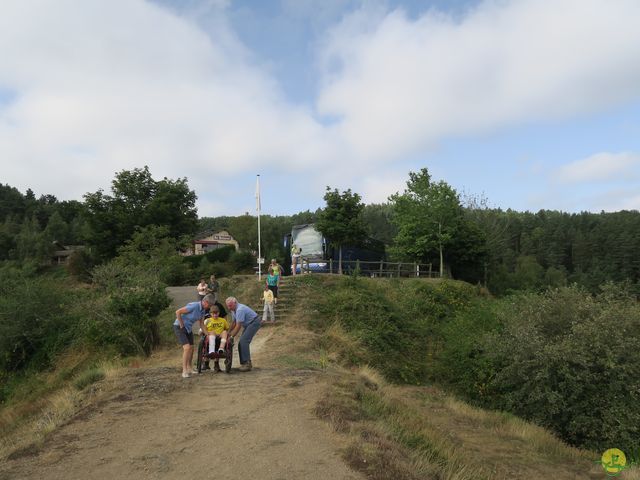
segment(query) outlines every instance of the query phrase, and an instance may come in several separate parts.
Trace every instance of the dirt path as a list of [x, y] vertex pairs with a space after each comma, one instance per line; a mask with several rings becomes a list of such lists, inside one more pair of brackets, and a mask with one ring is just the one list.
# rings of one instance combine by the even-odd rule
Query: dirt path
[[[307, 479], [363, 479], [340, 459], [340, 440], [327, 425], [314, 417], [313, 410], [323, 386], [321, 375], [315, 371], [282, 367], [277, 360], [287, 349], [286, 327], [262, 328], [251, 345], [255, 369], [247, 374], [234, 371], [230, 375], [210, 372], [184, 380], [180, 376], [180, 347], [155, 354], [149, 363], [124, 375], [116, 389], [105, 393], [100, 401], [76, 415], [72, 420], [51, 434], [40, 449], [15, 455], [0, 467], [0, 479], [45, 478], [49, 480], [96, 479], [154, 479], [217, 478]], [[193, 287], [170, 289], [177, 305], [193, 300]]]

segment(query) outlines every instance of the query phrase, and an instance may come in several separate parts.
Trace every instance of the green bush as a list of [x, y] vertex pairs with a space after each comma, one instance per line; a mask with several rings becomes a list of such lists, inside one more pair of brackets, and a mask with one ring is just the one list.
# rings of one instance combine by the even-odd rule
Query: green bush
[[341, 277], [321, 298], [318, 304], [313, 306], [320, 312], [310, 322], [314, 329], [322, 331], [337, 321], [352, 335], [359, 339], [368, 350], [368, 362], [376, 366], [392, 381], [417, 384], [428, 380], [433, 353], [437, 351], [441, 342], [441, 327], [459, 310], [468, 308], [474, 288], [466, 283], [445, 281], [436, 283], [407, 279], [383, 281], [351, 277]]
[[255, 264], [255, 259], [249, 251], [239, 251], [233, 253], [229, 258], [228, 263], [233, 267], [235, 272], [245, 272], [252, 269]]
[[156, 316], [171, 303], [164, 285], [156, 274], [136, 265], [122, 265], [116, 260], [94, 269], [94, 281], [108, 296], [103, 310], [98, 309], [86, 322], [86, 335], [94, 344], [113, 346], [122, 354], [150, 354], [153, 347], [159, 344], [160, 339]]
[[74, 327], [78, 324], [78, 317], [75, 307], [76, 302], [80, 301], [79, 292], [69, 288], [68, 283], [46, 275], [34, 275], [16, 268], [0, 268], [0, 371], [8, 372], [20, 370], [31, 364], [49, 365], [55, 355], [71, 344], [75, 337]]
[[482, 298], [475, 299], [469, 309], [459, 310], [455, 317], [441, 326], [440, 333], [442, 340], [442, 347], [433, 361], [432, 378], [440, 384], [450, 387], [467, 399], [479, 403], [486, 402], [487, 397], [491, 392], [491, 383], [495, 374], [495, 367], [487, 354], [486, 348], [482, 341], [490, 333], [500, 331], [501, 325], [496, 316], [495, 309], [495, 301]]
[[640, 422], [640, 373], [637, 367], [640, 363], [640, 305], [618, 287], [607, 286], [599, 296], [594, 297], [576, 287], [556, 289], [543, 294], [520, 295], [503, 302], [498, 312], [498, 322], [505, 326], [491, 334], [480, 343], [486, 354], [484, 360], [494, 366], [495, 374], [490, 383], [490, 394], [486, 400], [486, 405], [512, 412], [555, 431], [569, 443], [598, 450], [614, 446], [624, 450], [637, 447], [640, 441], [637, 426]]

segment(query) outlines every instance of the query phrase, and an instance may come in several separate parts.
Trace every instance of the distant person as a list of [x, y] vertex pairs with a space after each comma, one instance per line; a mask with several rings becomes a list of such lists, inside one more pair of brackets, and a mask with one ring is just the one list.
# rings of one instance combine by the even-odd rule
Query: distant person
[[[217, 305], [213, 305], [210, 309], [211, 316], [204, 320], [205, 329], [204, 334], [208, 335], [208, 351], [209, 355], [217, 353], [222, 356], [225, 352], [225, 348], [228, 336], [229, 324], [225, 318], [220, 316], [220, 310]], [[214, 372], [220, 372], [219, 359], [215, 357], [214, 362]]]
[[176, 311], [176, 319], [173, 325], [174, 332], [183, 349], [182, 366], [182, 378], [189, 378], [191, 373], [198, 373], [192, 370], [193, 348], [193, 336], [192, 327], [195, 322], [199, 322], [201, 330], [205, 332], [204, 318], [206, 314], [215, 303], [213, 295], [205, 295], [203, 299], [199, 301], [190, 303]]
[[[301, 255], [302, 249], [297, 246], [296, 244], [292, 244], [291, 249], [291, 263], [292, 275], [296, 276], [297, 272], [297, 265], [299, 261]], [[301, 274], [302, 272], [302, 264], [301, 266]]]
[[245, 372], [252, 370], [252, 365], [250, 351], [250, 344], [254, 336], [260, 327], [261, 323], [259, 315], [246, 305], [238, 303], [236, 297], [228, 297], [226, 301], [227, 308], [233, 313], [234, 323], [229, 334], [233, 339], [237, 335], [242, 327], [242, 333], [238, 345], [238, 350], [241, 366], [239, 370]]
[[280, 279], [280, 275], [274, 275], [270, 269], [267, 276], [266, 283], [267, 288], [273, 293], [274, 300], [274, 304], [278, 305], [277, 304], [278, 298], [278, 290]]
[[272, 272], [274, 275], [278, 276], [283, 275], [284, 271], [283, 267], [279, 264], [275, 258], [273, 259], [272, 259], [268, 269], [268, 273]]
[[263, 305], [263, 311], [262, 322], [267, 322], [267, 318], [270, 317], [272, 323], [276, 322], [275, 321], [274, 303], [274, 299], [273, 292], [268, 288], [270, 287], [265, 283], [265, 288], [263, 292], [263, 299], [262, 297]]
[[219, 293], [220, 287], [219, 283], [216, 279], [214, 274], [213, 273], [210, 277], [207, 287], [207, 291], [215, 296], [216, 300], [216, 303], [219, 299]]
[[204, 298], [207, 293], [208, 287], [206, 282], [204, 278], [201, 278], [200, 282], [197, 286], [196, 288], [198, 295], [198, 300], [201, 300], [200, 301]]

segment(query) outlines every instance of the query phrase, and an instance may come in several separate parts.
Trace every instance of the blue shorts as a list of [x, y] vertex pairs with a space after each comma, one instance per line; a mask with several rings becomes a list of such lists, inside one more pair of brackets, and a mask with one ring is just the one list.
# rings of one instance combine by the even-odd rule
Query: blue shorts
[[174, 332], [178, 340], [181, 345], [193, 345], [194, 341], [193, 332], [187, 332], [186, 329], [182, 328], [178, 325], [173, 325]]

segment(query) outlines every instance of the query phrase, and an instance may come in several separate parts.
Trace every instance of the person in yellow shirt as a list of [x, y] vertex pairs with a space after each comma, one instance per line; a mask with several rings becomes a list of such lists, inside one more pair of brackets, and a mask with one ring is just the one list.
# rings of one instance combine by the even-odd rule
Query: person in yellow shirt
[[267, 322], [268, 315], [271, 319], [271, 323], [275, 323], [274, 302], [274, 295], [270, 288], [268, 284], [265, 284], [265, 288], [263, 292], [263, 297], [262, 299], [264, 303], [263, 311], [262, 322]]
[[[211, 317], [204, 320], [206, 336], [207, 334], [209, 338], [209, 355], [213, 354], [217, 351], [218, 355], [224, 355], [228, 335], [228, 331], [230, 327], [228, 322], [224, 317], [220, 317], [220, 310], [217, 305], [213, 305], [210, 309]], [[214, 372], [220, 372], [219, 362], [219, 358], [214, 358]]]

